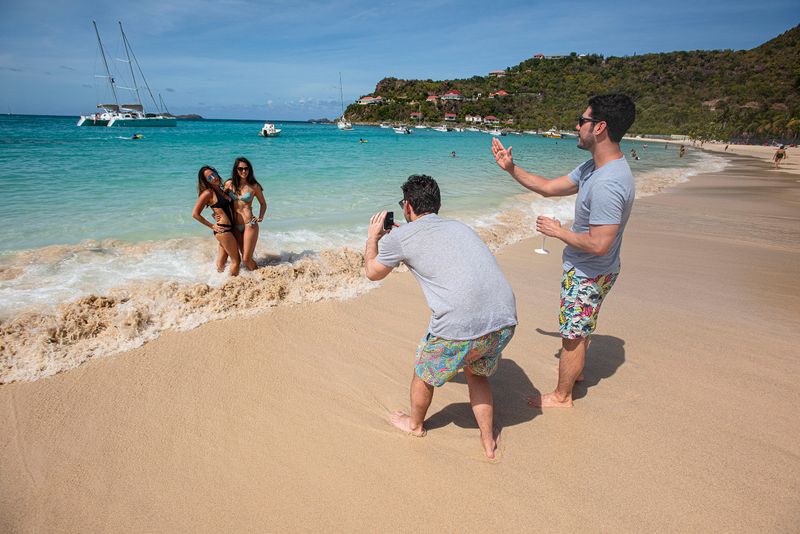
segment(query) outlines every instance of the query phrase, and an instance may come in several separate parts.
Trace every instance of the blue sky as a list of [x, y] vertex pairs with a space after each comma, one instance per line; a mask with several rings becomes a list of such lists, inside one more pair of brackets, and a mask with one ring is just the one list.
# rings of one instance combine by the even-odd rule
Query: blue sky
[[797, 1], [617, 1], [509, 1], [503, 2], [442, 0], [394, 2], [271, 0], [138, 0], [134, 2], [102, 2], [82, 0], [0, 0], [0, 112], [75, 115], [92, 112], [97, 101], [107, 98], [102, 64], [90, 20], [96, 20], [109, 56], [123, 58], [117, 22], [121, 21], [154, 92], [161, 92], [171, 113], [198, 113], [209, 118], [232, 118], [301, 120], [336, 116], [339, 112], [338, 72], [342, 73], [345, 103], [371, 92], [382, 77], [435, 79], [464, 78], [513, 65], [536, 54], [596, 53], [614, 55], [696, 49], [750, 49], [798, 24]]

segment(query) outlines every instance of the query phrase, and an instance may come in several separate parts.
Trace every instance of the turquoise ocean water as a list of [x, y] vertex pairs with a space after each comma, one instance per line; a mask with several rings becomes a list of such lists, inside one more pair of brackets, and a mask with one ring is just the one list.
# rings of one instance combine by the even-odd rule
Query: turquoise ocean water
[[[495, 225], [509, 210], [531, 216], [549, 212], [566, 221], [572, 217], [572, 199], [535, 199], [495, 165], [490, 149], [492, 136], [475, 132], [440, 132], [415, 129], [412, 135], [398, 135], [391, 129], [356, 125], [353, 131], [338, 131], [334, 125], [276, 122], [283, 131], [279, 138], [259, 138], [260, 121], [181, 121], [176, 128], [145, 128], [136, 132], [128, 128], [76, 127], [77, 117], [0, 116], [0, 182], [6, 231], [0, 234], [0, 319], [7, 322], [22, 313], [56, 314], [59, 307], [90, 295], [116, 294], [157, 283], [224, 285], [228, 278], [215, 272], [213, 261], [216, 245], [209, 231], [192, 219], [191, 212], [197, 197], [197, 171], [204, 163], [216, 167], [224, 178], [230, 175], [234, 158], [243, 155], [252, 162], [257, 178], [264, 187], [268, 208], [255, 258], [263, 267], [308, 256], [348, 247], [361, 251], [369, 217], [383, 208], [399, 212], [400, 185], [409, 174], [422, 173], [436, 177], [442, 191], [442, 215], [458, 218], [478, 228]], [[721, 163], [719, 158], [689, 151], [684, 159], [678, 159], [676, 147], [657, 144], [644, 151], [640, 142], [623, 142], [625, 153], [635, 146], [642, 159], [631, 162], [640, 192], [654, 191]], [[510, 135], [500, 138], [506, 146], [512, 145], [516, 163], [550, 178], [564, 174], [589, 157], [587, 152], [577, 149], [574, 137], [554, 140], [532, 135]], [[534, 234], [528, 220], [516, 238]], [[143, 133], [144, 139], [130, 140], [133, 133]], [[357, 284], [352, 277], [341, 284]]]

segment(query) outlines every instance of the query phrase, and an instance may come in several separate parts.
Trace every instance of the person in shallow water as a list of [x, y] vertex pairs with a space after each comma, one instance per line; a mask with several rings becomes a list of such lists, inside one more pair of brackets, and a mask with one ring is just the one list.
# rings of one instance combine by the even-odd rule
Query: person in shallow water
[[[233, 213], [233, 200], [221, 188], [221, 179], [215, 168], [208, 166], [202, 166], [198, 173], [198, 198], [192, 213], [192, 217], [199, 222], [212, 230], [215, 237], [220, 246], [220, 250], [216, 264], [218, 272], [223, 272], [228, 257], [231, 261], [229, 274], [236, 277], [239, 273], [241, 261], [237, 241], [232, 231], [234, 218]], [[215, 221], [211, 222], [201, 215], [205, 207], [211, 207]]]
[[[230, 179], [225, 184], [225, 190], [234, 198], [233, 209], [234, 207], [235, 237], [242, 255], [242, 260], [246, 268], [250, 270], [254, 270], [258, 267], [253, 257], [254, 252], [259, 235], [259, 223], [263, 221], [267, 208], [262, 186], [256, 179], [252, 165], [246, 157], [240, 157], [235, 160]], [[254, 199], [258, 199], [260, 207], [258, 218], [253, 215], [252, 205]]]

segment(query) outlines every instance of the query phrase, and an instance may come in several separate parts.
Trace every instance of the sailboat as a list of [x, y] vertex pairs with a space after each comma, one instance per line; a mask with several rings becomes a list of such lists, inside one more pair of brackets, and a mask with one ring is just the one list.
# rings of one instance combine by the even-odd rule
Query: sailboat
[[[114, 104], [108, 103], [98, 104], [97, 108], [103, 111], [91, 115], [81, 116], [76, 126], [167, 127], [176, 127], [177, 119], [168, 113], [147, 113], [140, 97], [140, 91], [133, 66], [135, 62], [143, 83], [153, 102], [155, 108], [159, 108], [145, 78], [120, 22], [119, 25], [133, 84], [132, 88], [118, 86], [110, 71], [96, 22], [92, 21], [105, 67], [106, 75], [114, 100]], [[116, 89], [126, 89], [134, 92], [136, 97], [136, 103], [121, 103]]]
[[339, 73], [340, 81], [340, 98], [342, 113], [341, 118], [336, 122], [338, 130], [352, 130], [353, 128], [352, 124], [345, 118], [344, 113], [343, 97], [342, 86], [341, 73]]

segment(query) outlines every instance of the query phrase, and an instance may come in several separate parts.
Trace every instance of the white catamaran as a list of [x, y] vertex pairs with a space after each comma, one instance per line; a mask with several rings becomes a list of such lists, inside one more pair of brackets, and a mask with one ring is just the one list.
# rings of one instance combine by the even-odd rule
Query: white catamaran
[[[102, 111], [89, 115], [81, 116], [76, 126], [137, 127], [175, 127], [177, 123], [176, 118], [167, 112], [147, 113], [141, 100], [139, 87], [134, 70], [134, 62], [155, 108], [159, 108], [152, 93], [123, 29], [120, 21], [119, 24], [133, 86], [133, 88], [118, 86], [111, 73], [96, 23], [92, 21], [106, 72], [106, 76], [112, 92], [114, 103], [101, 103], [96, 106]], [[125, 89], [135, 92], [136, 103], [121, 103], [118, 96], [117, 89]]]

